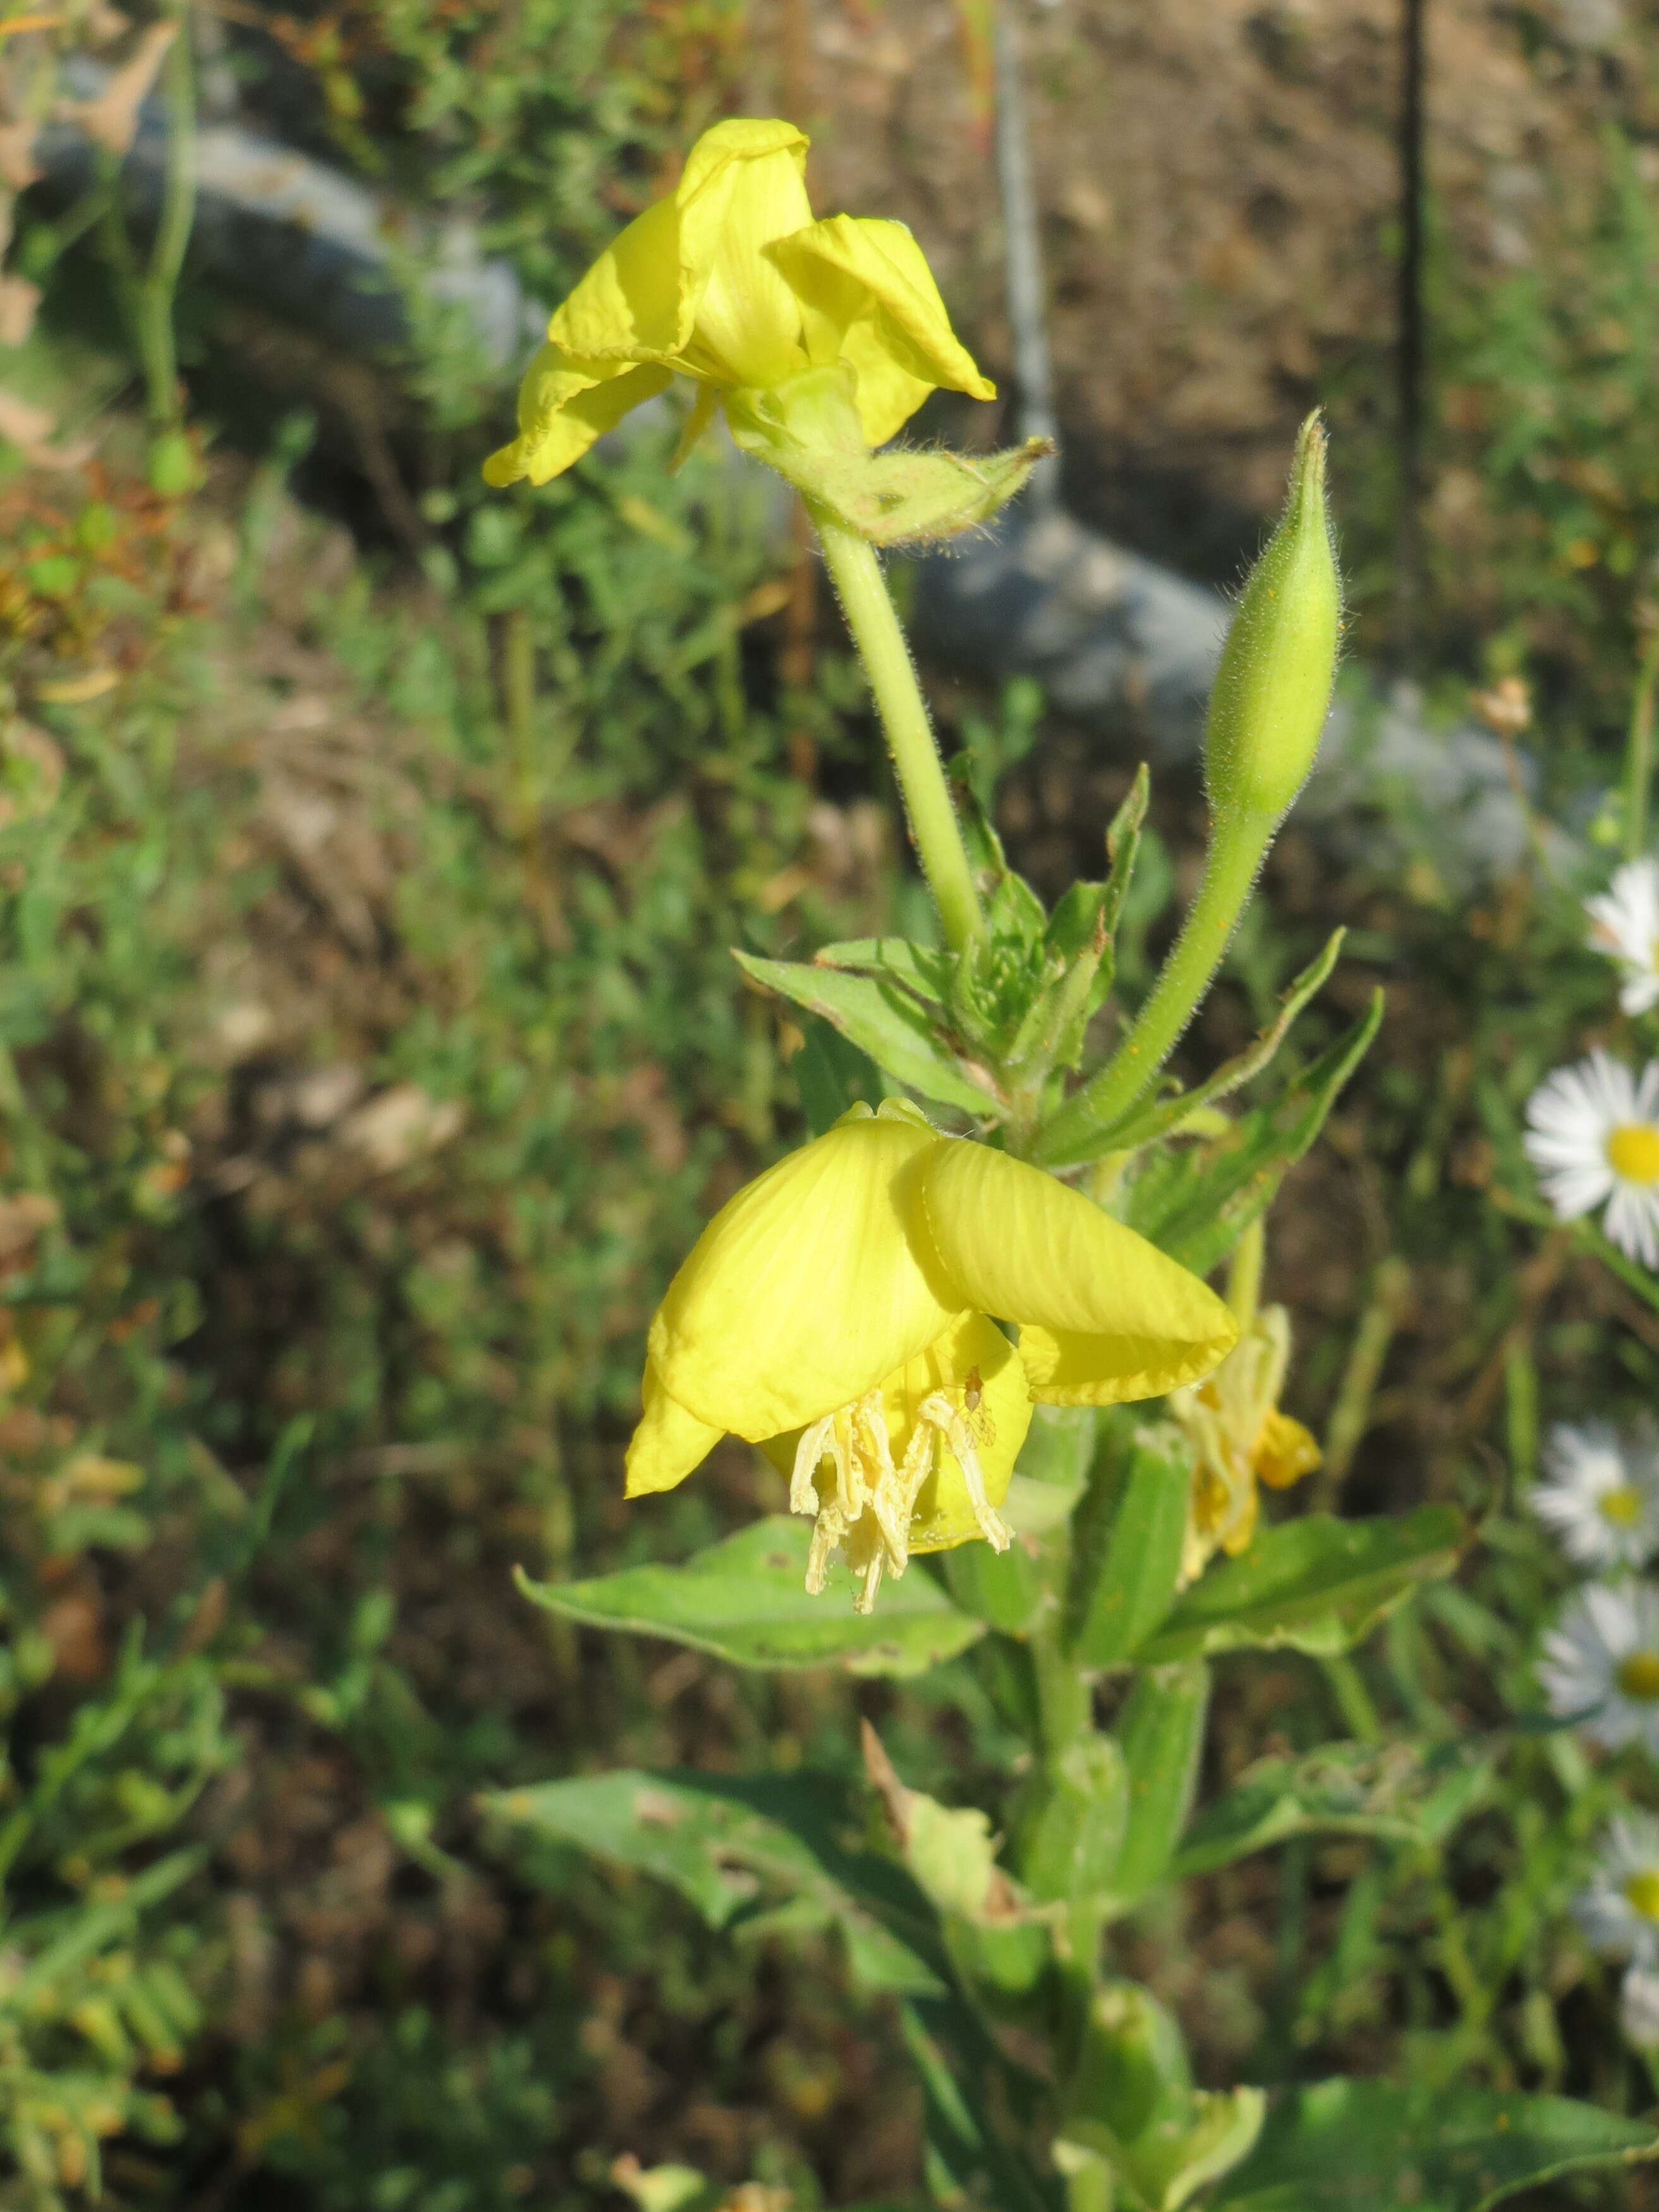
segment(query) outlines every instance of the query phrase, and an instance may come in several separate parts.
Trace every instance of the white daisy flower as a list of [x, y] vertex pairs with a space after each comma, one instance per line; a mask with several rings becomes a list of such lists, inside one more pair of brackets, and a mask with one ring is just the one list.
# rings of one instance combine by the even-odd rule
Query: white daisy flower
[[1591, 924], [1589, 941], [1592, 948], [1613, 958], [1621, 971], [1620, 1006], [1626, 1013], [1639, 1015], [1659, 1003], [1659, 863], [1648, 856], [1627, 863], [1616, 872], [1606, 893], [1585, 900], [1583, 907]]
[[1626, 1448], [1611, 1425], [1595, 1421], [1581, 1426], [1559, 1425], [1551, 1430], [1543, 1455], [1547, 1479], [1535, 1485], [1528, 1499], [1533, 1511], [1557, 1536], [1566, 1556], [1578, 1565], [1599, 1569], [1641, 1566], [1659, 1549], [1659, 1468], [1651, 1443], [1646, 1441]]
[[1573, 1913], [1591, 1947], [1606, 1955], [1629, 1960], [1645, 1968], [1659, 1967], [1659, 1821], [1644, 1814], [1632, 1814], [1613, 1819], [1603, 1838], [1598, 1863], [1589, 1885], [1573, 1899]]
[[1645, 1586], [1626, 1588], [1590, 1583], [1573, 1599], [1544, 1642], [1538, 1677], [1553, 1714], [1578, 1720], [1591, 1740], [1613, 1749], [1634, 1742], [1659, 1757], [1659, 1593]]
[[1624, 2034], [1633, 2046], [1651, 2051], [1659, 2047], [1659, 1972], [1644, 1966], [1631, 1966], [1624, 1976], [1620, 1994], [1620, 2021]]
[[1659, 1062], [1650, 1062], [1638, 1080], [1628, 1068], [1599, 1048], [1577, 1065], [1555, 1071], [1534, 1091], [1527, 1106], [1526, 1154], [1536, 1169], [1546, 1196], [1560, 1219], [1574, 1219], [1606, 1203], [1601, 1228], [1613, 1244], [1650, 1268], [1659, 1268]]

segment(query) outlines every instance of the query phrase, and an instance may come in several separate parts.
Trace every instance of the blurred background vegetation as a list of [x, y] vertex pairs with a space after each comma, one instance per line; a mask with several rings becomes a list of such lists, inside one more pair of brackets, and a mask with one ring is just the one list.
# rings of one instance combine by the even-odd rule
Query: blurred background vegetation
[[[0, 178], [12, 236], [0, 294], [0, 1696], [7, 1740], [0, 1802], [0, 2204], [330, 2208], [414, 2212], [613, 2203], [612, 2160], [676, 2159], [814, 2204], [915, 2198], [919, 2126], [887, 2018], [760, 1939], [738, 1959], [677, 1901], [570, 1856], [527, 1863], [480, 1818], [477, 1792], [613, 1763], [850, 1767], [863, 1713], [916, 1785], [968, 1799], [1005, 1742], [995, 1690], [954, 1662], [948, 1724], [934, 1686], [740, 1677], [668, 1646], [591, 1639], [528, 1609], [509, 1580], [684, 1552], [779, 1501], [775, 1480], [732, 1446], [684, 1494], [624, 1513], [619, 1467], [653, 1300], [708, 1211], [801, 1130], [798, 1080], [821, 1045], [741, 985], [728, 946], [780, 954], [921, 919], [872, 732], [832, 615], [767, 483], [710, 451], [668, 479], [675, 422], [654, 421], [538, 495], [485, 495], [476, 465], [509, 420], [525, 318], [493, 344], [445, 271], [505, 263], [529, 300], [552, 301], [718, 113], [791, 111], [813, 129], [817, 203], [909, 220], [980, 357], [1007, 371], [983, 9], [947, 0], [191, 0], [167, 56], [141, 9], [9, 6], [0, 15]], [[1659, 12], [1652, 0], [1434, 0], [1428, 27], [1422, 441], [1401, 465], [1398, 9], [1382, 0], [1056, 0], [1026, 26], [1071, 507], [1196, 580], [1230, 582], [1261, 534], [1301, 414], [1329, 409], [1358, 661], [1413, 681], [1432, 720], [1509, 675], [1531, 686], [1536, 819], [1585, 829], [1615, 775], [1659, 540]], [[1299, 1330], [1291, 1408], [1325, 1434], [1323, 1498], [1377, 1509], [1451, 1497], [1487, 1516], [1484, 1553], [1345, 1674], [1262, 1657], [1231, 1679], [1218, 1769], [1402, 1719], [1447, 1747], [1505, 1723], [1559, 1569], [1508, 1506], [1547, 1415], [1653, 1402], [1659, 1328], [1650, 1295], [1494, 1206], [1526, 1091], [1606, 1000], [1571, 900], [1534, 873], [1449, 885], [1407, 789], [1335, 834], [1290, 830], [1206, 1021], [1200, 1058], [1241, 1042], [1336, 919], [1354, 926], [1325, 1037], [1381, 979], [1391, 1008], [1382, 1044], [1275, 1214], [1268, 1280]], [[1568, 1738], [1500, 1735], [1455, 1844], [1297, 1844], [1194, 1888], [1185, 1919], [1139, 1923], [1133, 1965], [1182, 2015], [1209, 2078], [1286, 2081], [1344, 2067], [1645, 2101], [1610, 2027], [1613, 1982], [1559, 1916], [1608, 1798]], [[298, 149], [379, 195], [386, 330], [359, 346], [261, 270], [202, 252], [182, 186], [194, 127], [204, 173], [235, 128]], [[1138, 757], [1131, 740], [933, 671], [941, 723], [999, 795], [1013, 859], [1049, 891], [1094, 859]], [[1144, 977], [1199, 853], [1196, 782], [1172, 775], [1121, 964]], [[124, 191], [149, 145], [160, 213]], [[1402, 531], [1421, 544], [1420, 586], [1401, 592]], [[88, 150], [33, 173], [52, 131]]]

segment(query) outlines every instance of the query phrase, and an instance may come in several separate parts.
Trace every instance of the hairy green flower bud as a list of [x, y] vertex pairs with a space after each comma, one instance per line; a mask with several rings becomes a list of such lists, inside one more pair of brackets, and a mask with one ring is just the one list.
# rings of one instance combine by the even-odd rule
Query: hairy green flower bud
[[1242, 817], [1271, 829], [1286, 812], [1312, 766], [1330, 699], [1340, 630], [1341, 587], [1335, 561], [1325, 488], [1326, 437], [1317, 413], [1309, 416], [1299, 433], [1284, 515], [1247, 580], [1223, 651], [1208, 713], [1205, 751], [1206, 783], [1218, 830]]

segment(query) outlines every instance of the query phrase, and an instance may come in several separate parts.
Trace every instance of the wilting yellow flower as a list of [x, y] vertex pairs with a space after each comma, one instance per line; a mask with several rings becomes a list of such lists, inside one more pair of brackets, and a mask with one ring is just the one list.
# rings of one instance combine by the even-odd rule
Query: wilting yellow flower
[[[700, 383], [699, 425], [720, 392], [779, 392], [811, 371], [846, 371], [864, 440], [873, 447], [893, 437], [932, 389], [944, 386], [988, 400], [995, 390], [957, 339], [922, 252], [903, 223], [842, 216], [815, 222], [803, 180], [807, 137], [786, 121], [733, 118], [706, 131], [691, 150], [673, 197], [654, 204], [622, 232], [550, 319], [548, 338], [520, 391], [520, 435], [484, 465], [490, 483], [544, 483], [568, 468], [632, 408], [665, 388], [676, 372]], [[808, 416], [821, 410], [822, 390], [806, 392]]]
[[1181, 1575], [1182, 1586], [1194, 1579], [1218, 1548], [1234, 1556], [1248, 1546], [1257, 1525], [1259, 1483], [1286, 1488], [1318, 1467], [1322, 1454], [1310, 1431], [1277, 1407], [1291, 1349], [1288, 1317], [1282, 1305], [1261, 1309], [1227, 1357], [1203, 1382], [1171, 1392], [1168, 1408], [1194, 1447], [1195, 1464]]
[[[841, 1546], [864, 1581], [860, 1609], [869, 1608], [883, 1571], [902, 1573], [911, 1552], [947, 1547], [981, 1535], [1001, 1549], [1009, 1537], [997, 1513], [1030, 1422], [1031, 1404], [1101, 1405], [1158, 1395], [1203, 1376], [1228, 1352], [1238, 1333], [1227, 1307], [1198, 1279], [1052, 1176], [978, 1143], [940, 1137], [915, 1108], [890, 1100], [874, 1115], [863, 1107], [745, 1186], [711, 1220], [672, 1284], [650, 1330], [642, 1417], [628, 1450], [628, 1495], [665, 1491], [682, 1481], [727, 1431], [763, 1446], [791, 1474], [790, 1508], [816, 1517], [807, 1587], [820, 1589], [830, 1554]], [[1015, 1346], [991, 1317], [1018, 1325]]]

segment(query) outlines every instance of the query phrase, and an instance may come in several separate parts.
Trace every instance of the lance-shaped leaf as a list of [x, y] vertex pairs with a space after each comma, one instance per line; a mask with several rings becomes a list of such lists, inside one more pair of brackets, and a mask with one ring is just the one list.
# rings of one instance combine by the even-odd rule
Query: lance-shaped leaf
[[854, 1580], [843, 1569], [835, 1569], [822, 1596], [808, 1596], [804, 1583], [811, 1528], [803, 1518], [775, 1515], [754, 1523], [678, 1566], [651, 1564], [564, 1584], [537, 1584], [520, 1572], [519, 1587], [538, 1605], [586, 1625], [665, 1638], [744, 1667], [791, 1668], [834, 1665], [860, 1674], [908, 1675], [957, 1654], [983, 1633], [984, 1623], [959, 1610], [927, 1573], [914, 1571], [884, 1587], [879, 1611], [863, 1616], [851, 1611]]
[[1103, 1134], [1104, 1148], [1115, 1151], [1135, 1150], [1179, 1126], [1189, 1115], [1242, 1087], [1269, 1066], [1298, 1015], [1329, 978], [1339, 957], [1346, 931], [1336, 929], [1315, 962], [1297, 975], [1282, 995], [1278, 1013], [1246, 1050], [1224, 1064], [1195, 1088], [1148, 1104]]
[[559, 1870], [537, 1848], [550, 1843], [570, 1845], [660, 1881], [686, 1899], [710, 1927], [808, 1932], [833, 1929], [843, 1940], [854, 1984], [866, 1991], [939, 1995], [946, 1984], [937, 1916], [909, 1875], [889, 1858], [860, 1845], [860, 1814], [844, 1786], [832, 1778], [809, 1774], [729, 1778], [620, 1770], [485, 1795], [482, 1808], [502, 1829], [531, 1877], [560, 1888]]
[[1405, 1515], [1358, 1520], [1313, 1514], [1266, 1529], [1242, 1555], [1212, 1569], [1180, 1598], [1160, 1627], [1134, 1655], [1143, 1663], [1156, 1664], [1243, 1648], [1288, 1647], [1319, 1656], [1336, 1656], [1358, 1642], [1417, 1585], [1452, 1572], [1470, 1535], [1463, 1514], [1449, 1505], [1425, 1505]]
[[1651, 2125], [1565, 2098], [1507, 2094], [1476, 2087], [1407, 2087], [1372, 2081], [1335, 2079], [1300, 2089], [1273, 2106], [1254, 2152], [1225, 2178], [1211, 2203], [1214, 2212], [1392, 2212], [1405, 2205], [1418, 2212], [1482, 2212], [1515, 2192], [1585, 2168], [1628, 2165], [1659, 2154], [1659, 2137]]
[[750, 978], [825, 1020], [899, 1082], [922, 1095], [982, 1117], [1000, 1111], [988, 1074], [955, 1052], [924, 1003], [887, 975], [856, 972], [822, 965], [772, 961], [738, 951], [733, 955]]
[[1197, 1783], [1209, 1693], [1209, 1673], [1202, 1661], [1145, 1668], [1139, 1674], [1119, 1723], [1118, 1734], [1128, 1779], [1127, 1811], [1123, 1838], [1112, 1875], [1109, 1901], [1113, 1911], [1126, 1911], [1166, 1876], [1191, 1806]]
[[1085, 1668], [1105, 1668], [1123, 1662], [1157, 1629], [1174, 1602], [1193, 1475], [1192, 1447], [1171, 1422], [1142, 1422], [1131, 1416], [1108, 1427], [1084, 1502], [1077, 1511], [1067, 1606], [1067, 1641], [1076, 1662]]
[[1337, 1742], [1298, 1758], [1267, 1758], [1254, 1764], [1234, 1787], [1201, 1811], [1188, 1828], [1170, 1869], [1176, 1878], [1206, 1874], [1295, 1836], [1318, 1833], [1357, 1835], [1402, 1842], [1423, 1842], [1443, 1837], [1463, 1814], [1485, 1783], [1486, 1770], [1480, 1762], [1431, 1762], [1413, 1746], [1399, 1742], [1379, 1747]]
[[1200, 1275], [1210, 1273], [1273, 1200], [1288, 1169], [1311, 1148], [1334, 1103], [1365, 1053], [1382, 1018], [1383, 1000], [1378, 991], [1368, 1012], [1350, 1032], [1316, 1060], [1273, 1103], [1243, 1115], [1224, 1137], [1209, 1144], [1167, 1149], [1152, 1155], [1128, 1185], [1121, 1215], [1127, 1223]]

